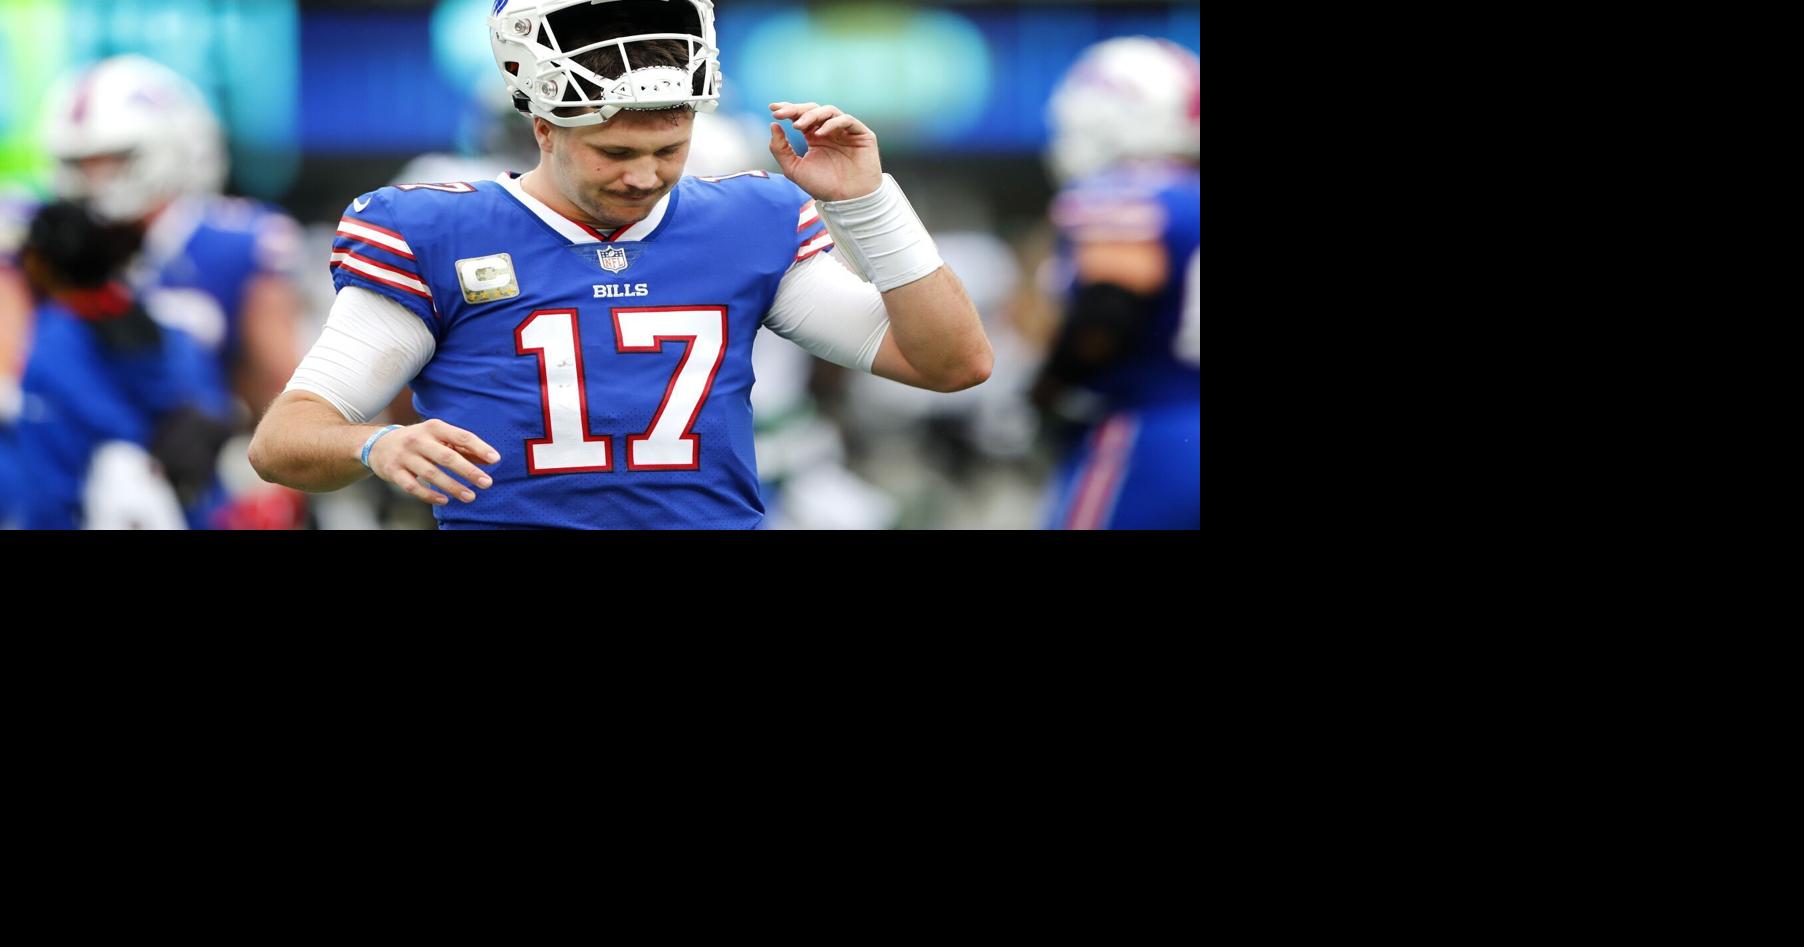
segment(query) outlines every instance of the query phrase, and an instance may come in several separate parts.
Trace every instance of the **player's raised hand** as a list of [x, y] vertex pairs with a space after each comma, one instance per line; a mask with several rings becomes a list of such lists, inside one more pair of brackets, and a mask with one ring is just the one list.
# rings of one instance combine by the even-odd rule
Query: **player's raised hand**
[[776, 102], [770, 104], [773, 119], [790, 120], [795, 128], [802, 132], [808, 145], [808, 154], [799, 157], [787, 140], [778, 121], [772, 123], [770, 149], [784, 175], [817, 200], [836, 201], [860, 197], [873, 193], [882, 185], [882, 172], [876, 135], [860, 121], [829, 104]]
[[394, 431], [378, 439], [370, 451], [369, 466], [376, 475], [400, 487], [411, 496], [436, 506], [449, 503], [448, 493], [468, 504], [475, 499], [475, 492], [466, 484], [485, 489], [492, 485], [492, 479], [474, 464], [495, 464], [500, 458], [497, 452], [474, 434], [436, 419], [432, 419]]

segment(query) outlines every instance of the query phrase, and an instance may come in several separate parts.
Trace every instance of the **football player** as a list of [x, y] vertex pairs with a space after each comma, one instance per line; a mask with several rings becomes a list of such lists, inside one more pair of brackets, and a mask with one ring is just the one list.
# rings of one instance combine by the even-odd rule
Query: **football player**
[[1048, 162], [1064, 187], [1052, 206], [1051, 219], [1060, 236], [1058, 279], [1066, 301], [1060, 330], [1033, 391], [1036, 403], [1076, 431], [1055, 479], [1047, 526], [1066, 529], [1197, 529], [1200, 525], [1200, 75], [1198, 57], [1170, 41], [1130, 37], [1107, 40], [1086, 50], [1056, 88], [1047, 110], [1053, 130]]
[[189, 333], [218, 361], [221, 375], [255, 418], [279, 394], [298, 361], [296, 330], [300, 301], [294, 282], [299, 225], [276, 208], [249, 199], [221, 197], [228, 164], [221, 128], [197, 88], [167, 67], [141, 56], [125, 55], [106, 60], [79, 74], [53, 94], [47, 146], [58, 163], [53, 185], [59, 197], [87, 204], [103, 221], [134, 224], [145, 231], [142, 251], [133, 262], [128, 281], [154, 319]]
[[[62, 201], [87, 211], [92, 227], [66, 213], [40, 234], [64, 242], [40, 248], [39, 295], [61, 307], [48, 318], [41, 311], [28, 363], [26, 400], [42, 419], [117, 416], [137, 419], [130, 425], [40, 424], [34, 436], [56, 440], [57, 449], [29, 461], [40, 497], [34, 522], [133, 525], [137, 519], [101, 524], [95, 516], [66, 515], [65, 502], [82, 495], [90, 464], [112, 433], [142, 428], [147, 415], [166, 409], [163, 396], [151, 396], [136, 382], [113, 377], [121, 403], [105, 409], [107, 384], [95, 381], [122, 366], [87, 360], [90, 333], [104, 322], [83, 309], [90, 296], [69, 297], [69, 267], [102, 262], [120, 265], [106, 274], [107, 290], [181, 340], [159, 342], [156, 351], [193, 342], [208, 364], [185, 370], [185, 382], [209, 386], [203, 401], [252, 420], [278, 394], [297, 361], [295, 329], [300, 299], [292, 280], [299, 230], [292, 220], [268, 205], [220, 196], [227, 168], [224, 141], [217, 122], [198, 90], [170, 69], [138, 55], [109, 58], [64, 80], [52, 94], [45, 145], [57, 163], [52, 187]], [[263, 506], [264, 497], [231, 497], [209, 476], [207, 486], [179, 485], [190, 526], [224, 528], [246, 520], [232, 511], [237, 502]], [[164, 429], [163, 452], [180, 451], [182, 475], [164, 464], [163, 472], [184, 477], [223, 442], [214, 425], [184, 424]], [[133, 233], [131, 257], [116, 262], [107, 248], [66, 243], [124, 230]], [[288, 501], [290, 515], [275, 525], [296, 526], [303, 508]], [[75, 331], [60, 321], [71, 314]], [[242, 466], [242, 449], [230, 456]]]
[[[16, 447], [24, 496], [22, 525], [30, 529], [113, 528], [180, 528], [198, 524], [214, 493], [214, 470], [219, 449], [231, 432], [229, 408], [213, 361], [187, 333], [158, 325], [122, 277], [143, 236], [135, 226], [101, 221], [82, 205], [59, 201], [40, 208], [33, 218], [21, 256], [22, 268], [37, 300], [31, 352], [25, 373]], [[185, 507], [196, 520], [188, 523], [180, 511]]]
[[[250, 458], [266, 479], [312, 491], [334, 490], [373, 472], [434, 506], [440, 527], [753, 528], [764, 517], [753, 453], [751, 352], [762, 325], [824, 359], [916, 386], [951, 392], [983, 381], [992, 357], [976, 313], [892, 178], [882, 173], [875, 134], [855, 117], [816, 103], [771, 103], [770, 118], [791, 121], [809, 143], [805, 156], [792, 151], [779, 123], [771, 123], [769, 148], [785, 175], [757, 172], [684, 178], [695, 112], [716, 108], [721, 80], [712, 3], [702, 0], [498, 0], [486, 25], [503, 82], [534, 128], [538, 167], [489, 180], [389, 187], [356, 197], [342, 216], [331, 264], [339, 292], [324, 332], [257, 431]], [[423, 423], [402, 428], [365, 423], [408, 383]], [[844, 252], [869, 283], [825, 255]]]

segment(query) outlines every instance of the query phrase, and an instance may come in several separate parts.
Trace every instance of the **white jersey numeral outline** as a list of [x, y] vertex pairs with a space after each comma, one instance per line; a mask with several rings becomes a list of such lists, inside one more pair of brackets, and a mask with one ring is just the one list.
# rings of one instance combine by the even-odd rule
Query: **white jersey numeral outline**
[[726, 307], [708, 307], [639, 307], [611, 309], [618, 351], [625, 353], [662, 353], [664, 342], [686, 342], [681, 362], [674, 373], [650, 427], [645, 433], [627, 437], [629, 470], [697, 470], [700, 466], [700, 440], [692, 431], [724, 359], [727, 330]]
[[536, 355], [539, 361], [542, 414], [547, 436], [527, 441], [527, 466], [530, 475], [612, 471], [611, 437], [588, 432], [588, 415], [578, 312], [574, 309], [534, 311], [515, 331], [518, 355]]
[[[726, 355], [727, 309], [720, 306], [686, 306], [682, 307], [630, 307], [610, 309], [617, 352], [660, 354], [666, 341], [685, 343], [684, 351], [647, 431], [627, 438], [629, 471], [700, 470], [700, 437], [692, 432]], [[516, 330], [516, 354], [539, 358], [541, 398], [546, 437], [527, 441], [528, 472], [533, 475], [613, 471], [611, 437], [589, 433], [586, 382], [577, 309], [536, 310]]]

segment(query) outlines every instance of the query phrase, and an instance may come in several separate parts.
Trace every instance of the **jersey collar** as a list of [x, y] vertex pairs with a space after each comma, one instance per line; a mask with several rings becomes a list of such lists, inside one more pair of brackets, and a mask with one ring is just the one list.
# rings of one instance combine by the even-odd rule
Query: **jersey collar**
[[575, 244], [592, 244], [608, 242], [622, 242], [642, 240], [657, 229], [666, 215], [674, 190], [663, 197], [652, 209], [646, 218], [626, 228], [611, 233], [594, 229], [565, 217], [525, 192], [514, 172], [503, 172], [496, 179], [507, 192], [544, 223], [559, 234]]

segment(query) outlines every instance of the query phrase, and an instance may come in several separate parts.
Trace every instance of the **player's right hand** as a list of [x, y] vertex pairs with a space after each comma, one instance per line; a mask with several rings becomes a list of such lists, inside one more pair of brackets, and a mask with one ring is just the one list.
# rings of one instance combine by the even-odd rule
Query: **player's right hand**
[[480, 464], [492, 465], [500, 460], [500, 454], [475, 435], [435, 418], [390, 433], [377, 440], [370, 453], [369, 466], [377, 476], [400, 487], [411, 496], [429, 504], [447, 505], [449, 494], [466, 503], [474, 501], [476, 495], [472, 487], [486, 489], [492, 485], [492, 478], [475, 465]]

